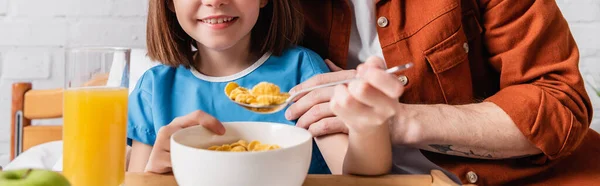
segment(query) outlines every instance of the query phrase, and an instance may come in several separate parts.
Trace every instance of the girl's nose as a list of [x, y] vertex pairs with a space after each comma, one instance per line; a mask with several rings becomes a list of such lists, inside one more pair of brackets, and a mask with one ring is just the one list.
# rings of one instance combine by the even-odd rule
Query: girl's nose
[[229, 0], [202, 0], [202, 4], [209, 7], [219, 8], [223, 5], [225, 5], [229, 3]]

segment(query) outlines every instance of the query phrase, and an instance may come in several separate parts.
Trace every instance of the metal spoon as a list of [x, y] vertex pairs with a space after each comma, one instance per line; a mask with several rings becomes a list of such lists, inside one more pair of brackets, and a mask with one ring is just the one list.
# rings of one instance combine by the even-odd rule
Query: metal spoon
[[[248, 110], [258, 113], [263, 114], [269, 114], [277, 112], [283, 109], [288, 105], [292, 103], [294, 99], [298, 96], [316, 89], [334, 86], [336, 85], [348, 83], [358, 79], [359, 78], [352, 78], [354, 79], [349, 79], [320, 85], [305, 89], [299, 91], [295, 93], [290, 95], [286, 100], [286, 101], [280, 104], [272, 105], [252, 105], [241, 103], [231, 100], [232, 101], [237, 104]], [[405, 70], [413, 66], [413, 63], [407, 63], [407, 64], [396, 66], [386, 70], [386, 73], [390, 73], [389, 74]]]

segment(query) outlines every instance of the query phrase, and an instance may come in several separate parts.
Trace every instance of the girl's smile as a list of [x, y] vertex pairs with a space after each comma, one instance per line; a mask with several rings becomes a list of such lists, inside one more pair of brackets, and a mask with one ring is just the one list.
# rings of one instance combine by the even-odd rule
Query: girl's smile
[[239, 18], [239, 17], [230, 16], [222, 15], [216, 15], [214, 16], [209, 16], [198, 20], [201, 24], [210, 28], [218, 30], [227, 28], [228, 27], [234, 24]]

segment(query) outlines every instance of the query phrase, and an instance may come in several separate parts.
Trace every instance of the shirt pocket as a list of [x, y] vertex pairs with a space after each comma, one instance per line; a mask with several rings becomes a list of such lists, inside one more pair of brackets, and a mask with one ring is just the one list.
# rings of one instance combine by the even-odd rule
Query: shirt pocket
[[473, 103], [473, 92], [471, 74], [468, 56], [469, 50], [468, 40], [461, 26], [458, 30], [449, 37], [430, 48], [424, 51], [425, 59], [430, 66], [434, 73], [445, 100], [446, 104], [458, 104]]

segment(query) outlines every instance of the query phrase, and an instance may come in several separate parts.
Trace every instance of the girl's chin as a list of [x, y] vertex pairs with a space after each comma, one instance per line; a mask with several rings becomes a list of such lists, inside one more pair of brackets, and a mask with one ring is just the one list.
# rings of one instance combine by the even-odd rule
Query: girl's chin
[[224, 42], [222, 43], [210, 43], [200, 45], [203, 46], [205, 50], [206, 49], [214, 51], [225, 51], [232, 48], [235, 44], [235, 43], [228, 42]]

